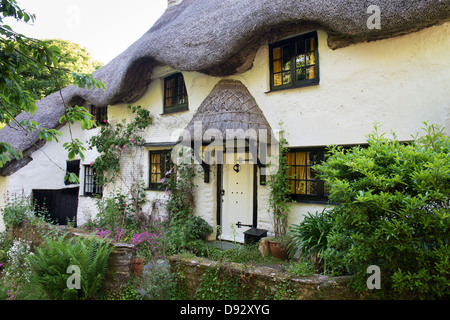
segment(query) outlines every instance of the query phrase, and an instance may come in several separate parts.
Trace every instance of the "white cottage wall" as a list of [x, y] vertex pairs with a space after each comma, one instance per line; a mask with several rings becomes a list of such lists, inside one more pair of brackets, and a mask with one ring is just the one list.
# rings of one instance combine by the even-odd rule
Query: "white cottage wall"
[[[7, 198], [7, 192], [10, 194], [21, 194], [22, 192], [27, 196], [31, 195], [33, 189], [48, 189], [53, 190], [80, 187], [78, 209], [78, 224], [82, 224], [86, 222], [84, 217], [91, 215], [95, 217], [96, 213], [95, 199], [83, 196], [84, 191], [83, 187], [84, 175], [83, 165], [87, 165], [97, 157], [98, 153], [94, 150], [86, 150], [85, 155], [85, 160], [80, 162], [80, 185], [65, 185], [64, 178], [66, 172], [67, 152], [62, 145], [70, 140], [69, 126], [65, 125], [59, 131], [64, 135], [59, 138], [59, 142], [54, 141], [46, 143], [43, 147], [32, 154], [33, 160], [26, 166], [9, 176], [0, 178], [0, 206], [3, 207]], [[79, 124], [71, 125], [71, 130], [74, 137], [79, 139], [87, 145], [87, 140], [100, 129], [82, 130]], [[0, 219], [0, 231], [4, 230], [3, 219]]]

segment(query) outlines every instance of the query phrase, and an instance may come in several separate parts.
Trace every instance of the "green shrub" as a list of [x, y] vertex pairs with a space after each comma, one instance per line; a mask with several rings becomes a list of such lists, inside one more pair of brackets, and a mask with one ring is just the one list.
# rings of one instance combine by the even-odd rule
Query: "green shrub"
[[207, 235], [213, 232], [213, 229], [203, 218], [190, 215], [186, 217], [172, 217], [166, 233], [166, 240], [169, 252], [173, 254], [184, 250], [195, 249], [193, 250], [199, 249], [199, 242], [206, 240]]
[[354, 147], [348, 150], [338, 147], [331, 147], [331, 155], [326, 162], [315, 167], [323, 180], [327, 181], [330, 187], [330, 199], [341, 204], [333, 213], [335, 225], [328, 239], [328, 248], [323, 255], [335, 273], [346, 274], [355, 274], [354, 287], [359, 290], [366, 290], [367, 268], [371, 265], [376, 265], [381, 269], [382, 285], [382, 294], [393, 293], [398, 297], [430, 299], [448, 297], [450, 293], [450, 243], [450, 139], [444, 135], [442, 130], [435, 126], [426, 126], [425, 135], [409, 143], [402, 143], [394, 136], [391, 140], [376, 131], [368, 136], [368, 147]]
[[327, 247], [327, 242], [328, 236], [333, 226], [333, 221], [332, 216], [324, 209], [323, 211], [312, 214], [308, 212], [303, 221], [299, 224], [293, 224], [291, 227], [289, 232], [290, 240], [288, 247], [290, 255], [293, 256], [299, 254], [302, 259], [309, 261], [316, 265], [317, 271], [323, 261], [323, 254]]
[[190, 216], [186, 222], [187, 224], [187, 231], [192, 239], [193, 240], [205, 240], [207, 236], [213, 232], [213, 228], [202, 218], [197, 216]]
[[148, 300], [171, 300], [175, 298], [176, 292], [176, 282], [175, 275], [171, 273], [169, 267], [155, 263], [145, 266], [149, 268], [144, 271], [143, 279], [140, 291], [143, 297]]
[[[57, 240], [49, 239], [40, 247], [36, 249], [36, 253], [28, 258], [33, 271], [33, 281], [42, 287], [50, 299], [58, 300], [73, 299], [93, 299], [100, 288], [105, 275], [109, 256], [113, 248], [108, 242], [94, 237], [82, 238], [76, 238], [69, 240], [62, 238]], [[81, 285], [80, 290], [73, 289], [69, 289], [67, 285], [67, 281], [71, 274], [67, 272], [68, 267], [72, 265], [80, 267]]]
[[33, 213], [33, 208], [30, 201], [30, 198], [26, 196], [23, 193], [19, 195], [12, 195], [11, 197], [8, 195], [5, 205], [3, 209], [3, 219], [6, 227], [16, 227], [20, 225], [25, 217], [27, 213]]

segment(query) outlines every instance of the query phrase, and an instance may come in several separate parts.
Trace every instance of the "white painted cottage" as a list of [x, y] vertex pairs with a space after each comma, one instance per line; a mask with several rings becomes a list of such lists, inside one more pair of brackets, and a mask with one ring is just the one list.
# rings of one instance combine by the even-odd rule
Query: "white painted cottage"
[[[0, 139], [23, 151], [24, 157], [3, 167], [0, 172], [0, 194], [20, 192], [52, 200], [54, 217], [71, 214], [80, 226], [97, 211], [92, 195], [102, 193], [104, 197], [121, 187], [124, 192], [132, 179], [143, 181], [149, 203], [145, 211], [156, 215], [154, 201], [167, 199], [164, 190], [157, 188], [165, 168], [166, 154], [179, 144], [181, 132], [192, 134], [185, 141], [209, 144], [219, 133], [225, 144], [228, 129], [234, 135], [239, 127], [246, 134], [257, 132], [256, 138], [247, 136], [246, 144], [256, 140], [256, 160], [249, 152], [233, 153], [227, 159], [216, 157], [209, 167], [209, 179], [199, 175], [196, 182], [196, 213], [213, 226], [220, 226], [223, 238], [231, 240], [233, 229], [238, 231], [238, 240], [243, 240], [242, 232], [250, 226], [273, 231], [268, 208], [269, 187], [263, 184], [264, 159], [261, 150], [279, 130], [284, 130], [289, 147], [288, 163], [291, 167], [290, 187], [292, 200], [289, 223], [298, 223], [308, 211], [313, 212], [327, 206], [327, 191], [322, 182], [314, 176], [311, 166], [323, 159], [325, 149], [329, 144], [346, 145], [363, 144], [367, 134], [373, 131], [373, 122], [379, 122], [385, 131], [395, 131], [400, 140], [411, 140], [411, 134], [419, 132], [424, 120], [445, 127], [450, 134], [450, 5], [448, 1], [426, 0], [397, 1], [321, 0], [250, 0], [186, 0], [170, 1], [167, 10], [149, 31], [110, 63], [94, 73], [95, 77], [104, 80], [107, 85], [106, 91], [81, 89], [71, 86], [61, 91], [67, 103], [87, 105], [98, 119], [107, 119], [110, 124], [133, 117], [126, 105], [139, 105], [150, 111], [155, 123], [145, 131], [145, 143], [135, 148], [123, 159], [121, 179], [105, 187], [93, 185], [91, 163], [99, 154], [94, 150], [87, 151], [85, 160], [67, 161], [67, 154], [62, 145], [69, 138], [67, 125], [60, 127], [58, 121], [64, 109], [59, 92], [38, 102], [39, 109], [32, 118], [47, 128], [59, 128], [65, 134], [60, 142], [45, 143], [34, 136], [26, 136], [7, 126], [0, 131]], [[72, 135], [85, 141], [100, 129], [85, 130], [75, 127]], [[67, 171], [79, 173], [80, 185], [66, 185], [63, 178]], [[21, 114], [18, 119], [31, 118], [29, 114]]]

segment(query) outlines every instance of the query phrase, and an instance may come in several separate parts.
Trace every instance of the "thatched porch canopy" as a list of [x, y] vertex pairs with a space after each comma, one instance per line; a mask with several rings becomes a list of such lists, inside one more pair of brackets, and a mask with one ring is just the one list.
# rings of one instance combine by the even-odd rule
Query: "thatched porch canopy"
[[202, 103], [187, 126], [183, 140], [188, 139], [195, 141], [209, 142], [219, 139], [224, 141], [237, 139], [244, 140], [263, 140], [270, 143], [271, 133], [271, 127], [252, 95], [244, 85], [240, 81], [234, 80], [221, 80]]

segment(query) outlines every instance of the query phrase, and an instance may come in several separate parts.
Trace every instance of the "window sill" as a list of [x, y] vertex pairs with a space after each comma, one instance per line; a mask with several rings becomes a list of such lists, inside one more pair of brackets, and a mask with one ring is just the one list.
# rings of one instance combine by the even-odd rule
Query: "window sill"
[[306, 82], [301, 83], [296, 85], [290, 86], [281, 87], [277, 88], [272, 88], [271, 86], [270, 90], [265, 92], [267, 94], [269, 93], [282, 91], [286, 90], [297, 89], [307, 87], [316, 86], [320, 84], [320, 80], [318, 79], [313, 79], [313, 80]]
[[182, 106], [178, 107], [171, 107], [174, 109], [168, 110], [164, 110], [164, 112], [159, 115], [170, 115], [176, 113], [182, 112], [189, 111], [189, 108], [186, 106]]
[[91, 194], [93, 195], [86, 194], [82, 194], [84, 195], [80, 195], [79, 197], [84, 198], [91, 198], [93, 199], [98, 198], [102, 198], [102, 195], [100, 194]]
[[156, 187], [150, 187], [143, 189], [146, 191], [154, 191], [165, 192], [165, 189]]
[[290, 201], [288, 202], [294, 203], [307, 204], [311, 204], [330, 205], [338, 205], [339, 203], [329, 201], [328, 199], [319, 199], [293, 198], [291, 197]]

